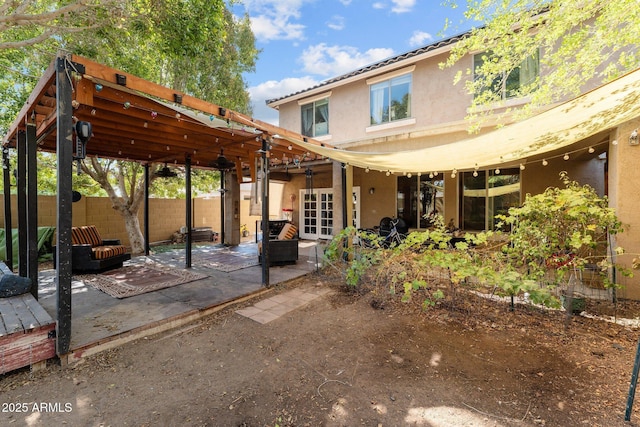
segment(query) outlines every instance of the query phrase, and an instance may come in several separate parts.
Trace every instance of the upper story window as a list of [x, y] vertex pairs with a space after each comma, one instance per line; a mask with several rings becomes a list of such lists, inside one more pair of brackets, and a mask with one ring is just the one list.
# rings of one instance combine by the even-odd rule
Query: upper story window
[[397, 120], [408, 119], [411, 115], [411, 106], [412, 74], [405, 74], [392, 78], [371, 84], [370, 89], [370, 123], [374, 125], [388, 123]]
[[[522, 62], [519, 66], [514, 69], [507, 75], [500, 76], [493, 80], [490, 90], [500, 97], [503, 100], [519, 97], [520, 89], [535, 82], [539, 75], [539, 51], [534, 54], [530, 56]], [[474, 76], [477, 76], [479, 69], [487, 58], [488, 52], [478, 54], [474, 55]]]
[[329, 98], [325, 98], [301, 105], [301, 132], [303, 136], [316, 137], [326, 135], [329, 133]]

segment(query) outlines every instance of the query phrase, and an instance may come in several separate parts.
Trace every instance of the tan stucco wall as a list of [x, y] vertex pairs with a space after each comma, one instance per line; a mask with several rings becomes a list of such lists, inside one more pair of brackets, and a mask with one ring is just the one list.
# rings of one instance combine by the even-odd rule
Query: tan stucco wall
[[[610, 203], [615, 208], [619, 218], [625, 226], [625, 231], [617, 236], [616, 244], [624, 249], [626, 254], [618, 257], [618, 261], [629, 267], [633, 258], [640, 258], [640, 146], [631, 146], [628, 142], [630, 133], [635, 129], [640, 128], [640, 118], [619, 127], [617, 132], [612, 134], [612, 139], [617, 140], [618, 144], [610, 147], [609, 186]], [[635, 278], [617, 277], [625, 287], [618, 293], [627, 298], [640, 299], [640, 271], [635, 271]]]
[[[412, 117], [416, 118], [416, 123], [407, 126], [387, 128], [380, 126], [379, 130], [367, 132], [367, 128], [370, 127], [369, 104], [369, 94], [370, 86], [363, 80], [343, 85], [338, 89], [330, 91], [329, 130], [331, 138], [325, 139], [328, 143], [339, 146], [350, 142], [373, 138], [386, 138], [403, 132], [432, 127], [441, 127], [446, 123], [455, 124], [459, 133], [455, 138], [445, 135], [452, 130], [448, 129], [429, 143], [433, 144], [450, 142], [466, 135], [465, 126], [462, 122], [466, 114], [466, 109], [472, 99], [465, 93], [463, 84], [452, 85], [455, 73], [468, 65], [463, 61], [454, 67], [441, 71], [437, 63], [443, 60], [445, 56], [439, 56], [419, 62], [413, 72]], [[280, 106], [279, 117], [279, 126], [299, 132], [301, 128], [300, 104], [296, 101]], [[408, 149], [416, 147], [415, 142], [403, 139], [393, 141], [394, 145], [393, 149]], [[417, 146], [424, 146], [424, 140]], [[361, 147], [365, 150], [370, 150], [370, 147]], [[384, 70], [381, 75], [389, 72]], [[391, 147], [385, 147], [386, 152]]]
[[[73, 226], [90, 225], [96, 225], [103, 238], [111, 238], [120, 239], [126, 246], [129, 242], [122, 217], [112, 208], [110, 200], [105, 197], [84, 197], [79, 201], [72, 204], [72, 222]], [[154, 243], [171, 239], [172, 234], [186, 224], [185, 217], [186, 201], [179, 199], [164, 199], [150, 198], [149, 203], [149, 222], [150, 242]], [[198, 198], [192, 200], [192, 221], [194, 227], [210, 227], [215, 231], [220, 231], [220, 197], [210, 198]], [[55, 196], [38, 196], [38, 225], [55, 227], [57, 217]], [[249, 215], [249, 200], [240, 200], [240, 223], [247, 225], [251, 234], [255, 229], [255, 221], [261, 217]], [[12, 211], [12, 227], [16, 229], [18, 220], [16, 196], [12, 195], [11, 207]], [[0, 203], [0, 225], [4, 224], [4, 199]], [[144, 228], [143, 213], [142, 207], [138, 215], [141, 228]]]

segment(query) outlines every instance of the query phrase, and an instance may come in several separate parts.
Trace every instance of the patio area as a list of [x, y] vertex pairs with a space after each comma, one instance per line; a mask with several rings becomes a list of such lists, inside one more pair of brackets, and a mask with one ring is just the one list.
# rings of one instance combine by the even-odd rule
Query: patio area
[[[186, 324], [216, 311], [230, 303], [270, 291], [261, 284], [262, 266], [252, 261], [258, 258], [258, 246], [250, 241], [233, 247], [225, 247], [221, 245], [207, 245], [194, 247], [192, 253], [192, 268], [187, 271], [206, 277], [174, 286], [121, 299], [113, 297], [88, 284], [85, 276], [74, 276], [72, 283], [72, 321], [70, 351], [66, 362], [72, 362], [84, 356], [96, 353], [136, 339]], [[299, 245], [299, 258], [296, 264], [270, 267], [269, 282], [272, 287], [315, 271], [322, 258], [322, 242], [300, 240]], [[150, 255], [134, 257], [124, 266], [142, 265], [151, 262], [176, 270], [184, 270], [185, 262], [184, 248]], [[39, 302], [52, 318], [56, 319], [56, 299], [55, 270], [44, 270], [39, 273]], [[229, 262], [236, 265], [230, 268], [210, 262], [212, 254], [223, 250]], [[236, 264], [235, 258], [242, 260]]]

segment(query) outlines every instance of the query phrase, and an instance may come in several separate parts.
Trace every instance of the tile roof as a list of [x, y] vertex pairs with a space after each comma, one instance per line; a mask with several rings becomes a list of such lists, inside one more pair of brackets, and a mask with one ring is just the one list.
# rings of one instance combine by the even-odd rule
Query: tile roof
[[469, 35], [470, 31], [463, 33], [444, 39], [438, 41], [426, 46], [391, 57], [385, 59], [350, 72], [324, 81], [315, 86], [290, 94], [277, 98], [265, 100], [267, 105], [316, 89], [330, 85], [365, 73], [383, 68], [397, 63], [407, 59], [413, 58], [440, 48], [452, 45], [456, 43]]

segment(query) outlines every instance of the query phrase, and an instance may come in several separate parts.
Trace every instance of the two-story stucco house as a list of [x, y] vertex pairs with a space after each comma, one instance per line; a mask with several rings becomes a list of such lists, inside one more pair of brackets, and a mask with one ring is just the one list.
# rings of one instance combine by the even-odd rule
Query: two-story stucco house
[[[294, 94], [267, 101], [268, 105], [279, 111], [280, 126], [340, 149], [338, 155], [331, 155], [333, 162], [317, 163], [305, 168], [287, 167], [284, 176], [283, 206], [293, 210], [292, 219], [299, 225], [301, 238], [329, 238], [345, 225], [368, 228], [378, 225], [383, 217], [401, 217], [410, 230], [428, 226], [428, 215], [438, 213], [461, 229], [468, 231], [493, 229], [496, 215], [522, 203], [527, 194], [541, 193], [547, 187], [560, 185], [559, 172], [567, 171], [571, 179], [590, 185], [603, 195], [607, 195], [622, 221], [630, 226], [617, 242], [629, 252], [640, 253], [640, 169], [636, 164], [640, 159], [640, 147], [631, 135], [640, 125], [640, 115], [635, 104], [640, 102], [640, 70], [606, 86], [591, 85], [586, 97], [551, 107], [542, 114], [496, 130], [495, 122], [489, 123], [476, 135], [469, 134], [470, 123], [464, 119], [473, 100], [461, 84], [453, 85], [455, 74], [480, 63], [481, 54], [471, 55], [453, 67], [443, 70], [437, 65], [446, 59], [451, 48], [461, 37], [455, 36], [353, 71]], [[525, 104], [528, 100], [512, 97], [516, 89], [545, 71], [539, 65], [539, 56], [528, 59], [506, 79], [501, 91], [503, 102], [495, 109], [496, 113]], [[624, 295], [640, 299], [640, 281], [630, 279]]]

